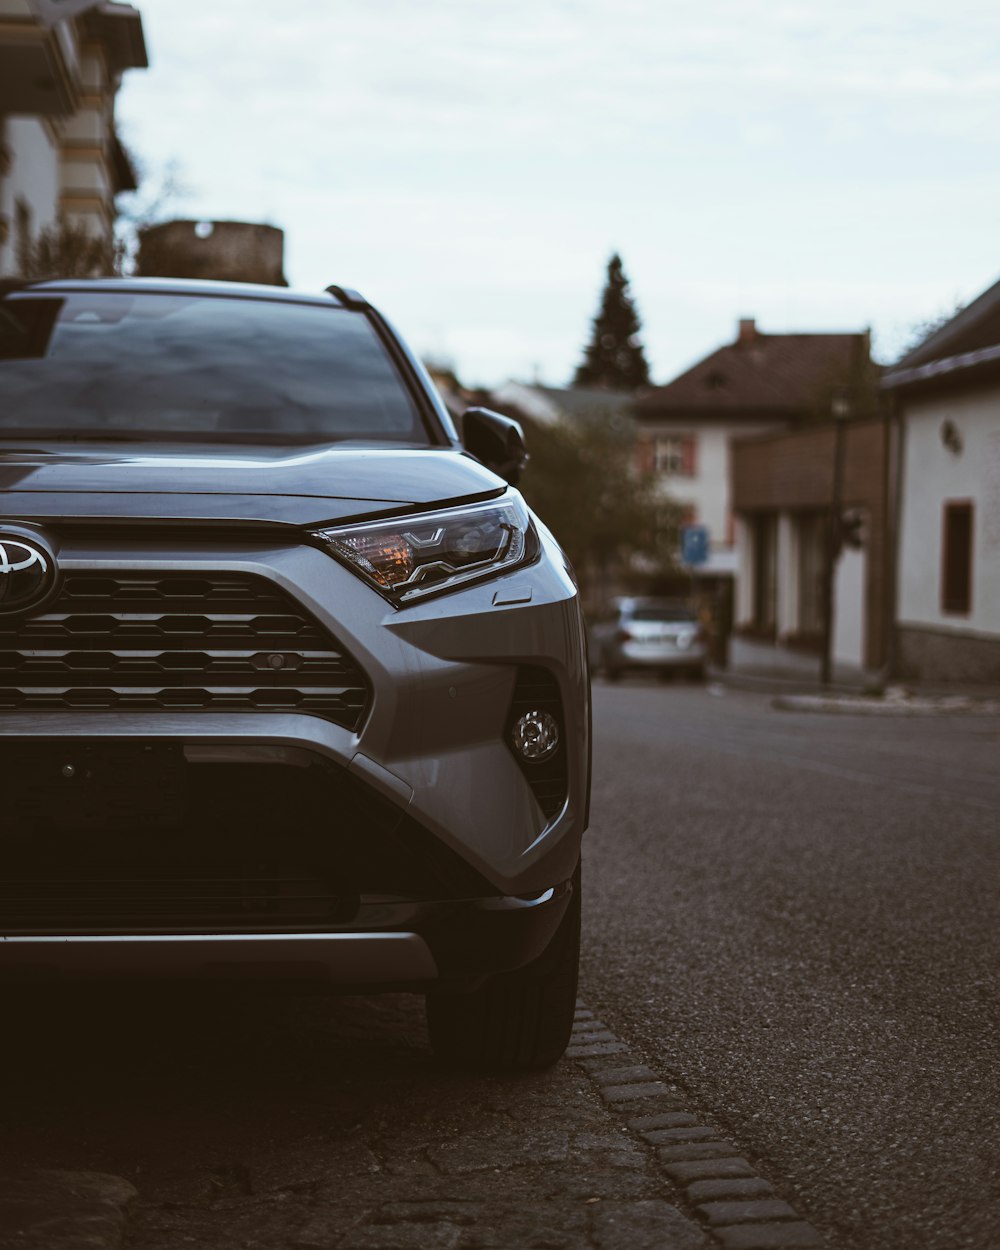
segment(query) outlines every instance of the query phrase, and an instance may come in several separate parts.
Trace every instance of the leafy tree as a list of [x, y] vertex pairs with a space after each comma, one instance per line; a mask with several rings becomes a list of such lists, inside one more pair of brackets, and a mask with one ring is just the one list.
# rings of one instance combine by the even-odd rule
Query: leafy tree
[[52, 224], [39, 230], [33, 238], [22, 240], [18, 250], [18, 267], [20, 276], [26, 278], [64, 277], [85, 278], [111, 275], [116, 272], [116, 251], [112, 241], [94, 234], [89, 227], [79, 222], [61, 217]]
[[634, 424], [629, 421], [597, 411], [587, 417], [542, 424], [520, 413], [512, 413], [524, 424], [530, 459], [519, 486], [528, 501], [563, 546], [579, 578], [585, 603], [590, 607], [602, 606], [609, 596], [624, 590], [645, 590], [654, 579], [668, 574], [675, 566], [679, 536], [680, 508], [660, 494], [654, 476], [639, 469]]
[[615, 252], [608, 263], [606, 281], [598, 313], [593, 320], [591, 338], [585, 350], [583, 363], [575, 370], [574, 385], [600, 387], [615, 390], [633, 390], [650, 383], [649, 369], [639, 335], [641, 323], [631, 296], [620, 256]]

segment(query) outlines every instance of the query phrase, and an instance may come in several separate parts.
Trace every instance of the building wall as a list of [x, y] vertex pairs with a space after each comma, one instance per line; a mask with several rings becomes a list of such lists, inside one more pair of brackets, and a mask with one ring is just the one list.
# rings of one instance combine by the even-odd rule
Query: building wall
[[[740, 534], [750, 543], [754, 517], [772, 515], [778, 524], [776, 635], [780, 638], [795, 634], [800, 602], [799, 526], [818, 514], [828, 514], [832, 502], [836, 430], [830, 423], [735, 443], [732, 461], [732, 507], [741, 521]], [[848, 422], [844, 428], [844, 469], [841, 499], [843, 510], [861, 510], [866, 518], [863, 558], [846, 549], [839, 562], [834, 595], [837, 617], [834, 623], [834, 643], [837, 659], [875, 670], [885, 662], [885, 638], [888, 624], [887, 577], [890, 557], [887, 506], [888, 429], [881, 420]], [[744, 587], [736, 592], [744, 625], [752, 623], [751, 597]], [[738, 553], [739, 564], [753, 572], [755, 555]]]
[[757, 554], [754, 547], [752, 528], [747, 518], [737, 514], [734, 524], [737, 568], [735, 582], [733, 624], [737, 629], [746, 628], [752, 625], [754, 620], [754, 596], [753, 592]]
[[900, 626], [897, 631], [898, 663], [900, 676], [933, 682], [974, 684], [987, 682], [992, 684], [1000, 683], [1000, 647], [995, 636], [977, 636], [967, 633], [916, 626]]
[[866, 626], [869, 607], [865, 590], [867, 577], [867, 553], [864, 549], [858, 550], [847, 548], [842, 552], [837, 564], [834, 592], [834, 613], [832, 647], [832, 658], [835, 663], [858, 668], [875, 667], [867, 663], [866, 644]]
[[785, 637], [798, 631], [799, 571], [799, 555], [798, 528], [793, 517], [787, 513], [779, 513], [776, 540], [777, 581], [776, 592], [775, 624], [778, 637]]
[[60, 209], [67, 219], [87, 224], [92, 233], [110, 239], [114, 216], [114, 180], [111, 164], [110, 147], [114, 130], [113, 107], [116, 85], [109, 74], [104, 54], [99, 44], [90, 42], [83, 46], [80, 61], [81, 98], [79, 109], [67, 120], [60, 147]]
[[660, 478], [660, 487], [664, 496], [691, 510], [696, 523], [708, 527], [712, 554], [707, 571], [736, 572], [735, 538], [730, 496], [730, 472], [731, 448], [734, 438], [761, 433], [769, 427], [756, 425], [673, 421], [643, 423], [640, 445], [647, 466], [651, 464], [651, 450], [657, 438], [692, 438], [695, 443], [693, 475], [663, 474]]
[[[62, 218], [111, 244], [114, 218], [114, 196], [120, 184], [122, 161], [114, 130], [114, 102], [121, 70], [145, 64], [145, 50], [134, 46], [125, 53], [89, 22], [87, 13], [47, 25], [24, 0], [0, 0], [0, 229], [0, 275], [17, 274], [19, 267], [18, 202], [28, 205], [33, 237]], [[129, 19], [138, 22], [138, 12], [123, 4]], [[132, 33], [140, 46], [141, 34]]]
[[[964, 676], [980, 670], [989, 651], [988, 643], [1000, 648], [1000, 383], [978, 389], [903, 400], [904, 441], [898, 603], [898, 617], [903, 658], [915, 675], [948, 678], [950, 668], [960, 669]], [[973, 506], [971, 611], [964, 613], [946, 612], [942, 605], [942, 553], [944, 504], [969, 500]], [[950, 449], [941, 436], [946, 421], [959, 438], [960, 450]], [[958, 647], [958, 639], [963, 636], [972, 641], [972, 646]], [[955, 662], [949, 665], [949, 638]]]
[[7, 173], [0, 180], [0, 214], [8, 224], [4, 241], [0, 246], [0, 276], [16, 272], [18, 256], [17, 204], [20, 200], [29, 207], [32, 232], [53, 224], [58, 212], [60, 188], [59, 183], [59, 141], [57, 124], [33, 117], [11, 117], [6, 120], [3, 136], [8, 154]]

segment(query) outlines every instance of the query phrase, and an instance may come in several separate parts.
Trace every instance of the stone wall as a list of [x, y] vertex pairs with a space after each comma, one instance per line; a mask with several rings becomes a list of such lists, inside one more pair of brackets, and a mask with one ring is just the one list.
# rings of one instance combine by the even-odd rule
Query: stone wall
[[1000, 683], [1000, 638], [981, 637], [907, 625], [898, 628], [898, 668], [901, 677], [929, 682], [986, 683]]

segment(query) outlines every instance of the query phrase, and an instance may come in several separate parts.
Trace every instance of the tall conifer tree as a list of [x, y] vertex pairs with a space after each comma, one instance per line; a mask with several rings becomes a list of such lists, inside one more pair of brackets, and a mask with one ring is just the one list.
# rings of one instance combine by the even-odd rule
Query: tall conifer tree
[[641, 324], [632, 299], [620, 256], [616, 252], [608, 262], [606, 282], [599, 310], [592, 323], [591, 339], [585, 350], [584, 359], [574, 375], [574, 385], [600, 387], [615, 390], [633, 390], [650, 382], [649, 369], [639, 334]]

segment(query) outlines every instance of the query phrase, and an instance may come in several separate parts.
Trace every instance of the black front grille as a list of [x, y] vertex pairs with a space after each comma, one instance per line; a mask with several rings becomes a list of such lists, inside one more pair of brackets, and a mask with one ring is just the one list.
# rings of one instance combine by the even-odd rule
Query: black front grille
[[0, 752], [0, 793], [8, 796], [0, 823], [0, 931], [8, 934], [322, 932], [352, 923], [362, 902], [377, 906], [398, 899], [458, 899], [484, 897], [497, 891], [420, 825], [342, 769], [317, 762], [309, 766], [188, 763], [181, 745], [134, 740], [106, 743], [3, 743]]
[[137, 710], [287, 711], [314, 714], [354, 730], [362, 721], [368, 702], [368, 686], [360, 667], [307, 611], [269, 580], [254, 575], [120, 572], [112, 574], [86, 572], [67, 575], [56, 600], [41, 615], [0, 622], [0, 710]]
[[71, 931], [97, 926], [121, 931], [190, 928], [239, 932], [245, 928], [323, 929], [351, 914], [357, 905], [351, 897], [337, 895], [323, 878], [268, 876], [257, 877], [171, 877], [135, 878], [124, 875], [91, 877], [84, 875], [69, 877], [22, 877], [0, 881], [0, 914], [8, 931]]

